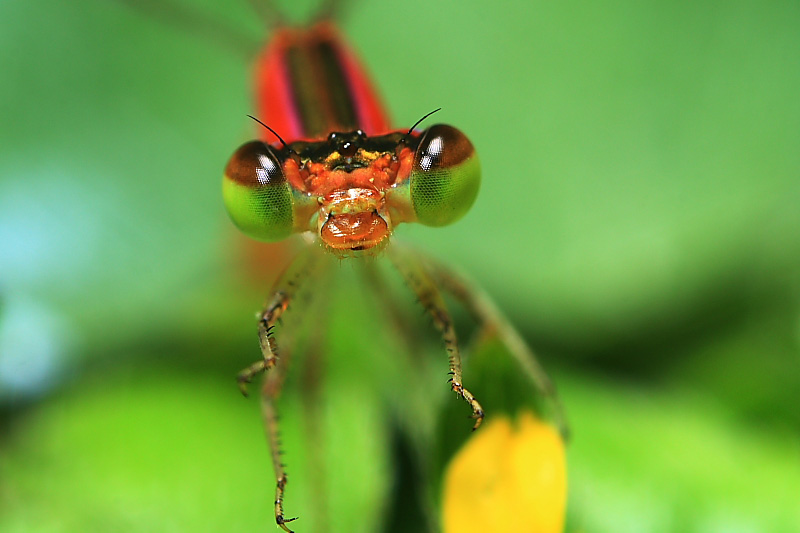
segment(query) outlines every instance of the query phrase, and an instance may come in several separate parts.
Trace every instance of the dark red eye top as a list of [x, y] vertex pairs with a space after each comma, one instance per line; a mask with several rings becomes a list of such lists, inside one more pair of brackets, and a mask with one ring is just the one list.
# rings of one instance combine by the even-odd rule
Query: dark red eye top
[[270, 185], [283, 185], [285, 179], [280, 162], [271, 147], [262, 141], [251, 141], [238, 148], [229, 161], [225, 170], [225, 177], [241, 185], [254, 188]]
[[426, 172], [434, 171], [438, 169], [446, 169], [457, 166], [474, 155], [475, 151], [473, 145], [465, 135], [454, 127], [442, 124], [437, 124], [425, 131], [416, 152], [415, 163], [415, 170]]

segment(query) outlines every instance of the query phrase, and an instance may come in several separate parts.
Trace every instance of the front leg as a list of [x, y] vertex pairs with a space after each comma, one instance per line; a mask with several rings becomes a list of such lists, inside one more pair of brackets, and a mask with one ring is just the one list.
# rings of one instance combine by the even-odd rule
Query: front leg
[[406, 250], [394, 246], [389, 249], [390, 256], [392, 261], [433, 321], [434, 325], [441, 334], [448, 354], [450, 381], [452, 389], [469, 404], [473, 412], [472, 416], [475, 420], [473, 431], [479, 427], [484, 417], [484, 411], [480, 404], [470, 391], [463, 386], [461, 358], [453, 322], [443, 299], [430, 274], [419, 260]]
[[270, 448], [276, 482], [274, 505], [276, 523], [286, 532], [292, 533], [287, 524], [297, 518], [285, 518], [283, 508], [284, 493], [288, 478], [281, 457], [278, 416], [274, 404], [281, 391], [287, 367], [287, 359], [279, 359], [277, 344], [273, 334], [276, 324], [296, 296], [301, 283], [314, 274], [319, 263], [320, 253], [316, 248], [311, 248], [302, 253], [277, 280], [272, 295], [263, 311], [258, 316], [258, 336], [263, 358], [252, 364], [237, 375], [237, 381], [243, 394], [247, 397], [247, 386], [254, 376], [266, 370], [274, 368], [264, 381], [261, 392], [262, 414], [267, 438]]
[[567, 439], [569, 432], [566, 417], [555, 387], [533, 352], [526, 342], [485, 292], [477, 286], [447, 267], [426, 257], [426, 263], [432, 276], [438, 285], [462, 304], [486, 334], [497, 337], [528, 375], [540, 395], [549, 401], [552, 416], [562, 435]]
[[262, 358], [247, 367], [237, 374], [237, 382], [243, 395], [248, 396], [247, 386], [255, 376], [275, 366], [278, 360], [278, 349], [273, 334], [274, 326], [287, 308], [293, 295], [284, 290], [277, 289], [267, 305], [258, 315], [258, 336], [262, 354]]
[[294, 533], [286, 524], [298, 518], [285, 518], [283, 507], [285, 488], [288, 480], [284, 465], [281, 459], [282, 454], [279, 424], [279, 418], [274, 404], [276, 399], [279, 395], [284, 381], [286, 367], [284, 360], [264, 381], [261, 397], [262, 414], [266, 436], [269, 444], [276, 482], [274, 509], [276, 524], [288, 533]]
[[278, 347], [274, 337], [274, 328], [281, 317], [295, 297], [298, 290], [304, 280], [312, 275], [319, 261], [319, 251], [312, 248], [301, 253], [283, 274], [279, 277], [274, 286], [272, 294], [265, 307], [258, 315], [258, 335], [262, 358], [242, 370], [237, 376], [237, 382], [243, 395], [248, 396], [247, 386], [255, 376], [275, 366], [278, 360]]

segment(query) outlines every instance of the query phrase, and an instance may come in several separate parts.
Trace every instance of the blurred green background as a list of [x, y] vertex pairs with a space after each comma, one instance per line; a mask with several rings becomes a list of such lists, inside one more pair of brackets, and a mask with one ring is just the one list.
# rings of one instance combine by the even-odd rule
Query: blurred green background
[[[399, 126], [441, 105], [438, 120], [456, 125], [473, 139], [485, 169], [478, 203], [464, 220], [448, 228], [399, 227], [397, 235], [468, 271], [493, 294], [554, 375], [571, 419], [569, 516], [572, 527], [585, 532], [797, 532], [800, 528], [800, 3], [794, 1], [674, 2], [426, 2], [381, 3], [351, 0], [340, 23], [372, 72]], [[256, 405], [238, 398], [232, 376], [258, 355], [252, 316], [269, 288], [255, 286], [244, 272], [240, 239], [224, 214], [219, 187], [221, 169], [236, 146], [252, 135], [249, 56], [266, 36], [262, 24], [245, 3], [202, 1], [184, 7], [233, 29], [233, 40], [186, 16], [173, 18], [166, 9], [134, 9], [118, 1], [0, 3], [0, 531], [271, 531], [272, 478]], [[354, 387], [335, 399], [353, 424], [379, 420], [382, 413]], [[381, 457], [382, 439], [361, 438], [350, 451]], [[344, 337], [364, 335], [346, 309], [338, 314]], [[347, 384], [349, 359], [334, 352], [331, 363]], [[353, 497], [378, 497], [373, 486], [355, 486]], [[310, 3], [286, 8], [300, 19]], [[351, 468], [389, 468], [381, 461]]]

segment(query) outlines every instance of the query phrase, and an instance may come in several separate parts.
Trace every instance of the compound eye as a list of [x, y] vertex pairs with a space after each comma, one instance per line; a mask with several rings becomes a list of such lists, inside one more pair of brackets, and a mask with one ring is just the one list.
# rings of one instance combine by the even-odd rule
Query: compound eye
[[431, 127], [422, 133], [420, 141], [415, 153], [413, 166], [410, 178], [410, 197], [418, 222], [430, 226], [443, 226], [454, 222], [462, 217], [474, 203], [480, 184], [480, 163], [472, 144], [466, 136], [454, 127], [440, 124]]
[[284, 175], [280, 161], [271, 147], [262, 141], [251, 141], [241, 146], [230, 159], [225, 170], [223, 180], [223, 197], [228, 212], [235, 225], [248, 235], [256, 239], [266, 241], [277, 241], [291, 235], [294, 224], [294, 210], [292, 189]]

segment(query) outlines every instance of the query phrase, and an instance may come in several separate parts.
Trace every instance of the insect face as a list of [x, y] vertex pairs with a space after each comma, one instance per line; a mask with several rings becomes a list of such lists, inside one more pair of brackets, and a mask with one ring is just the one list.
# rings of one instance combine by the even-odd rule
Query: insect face
[[247, 234], [260, 240], [278, 241], [295, 232], [314, 231], [328, 250], [339, 255], [355, 252], [380, 250], [388, 241], [394, 227], [401, 222], [417, 222], [430, 226], [444, 226], [461, 218], [474, 203], [480, 183], [480, 165], [474, 147], [463, 133], [448, 125], [435, 125], [421, 132], [397, 132], [369, 137], [361, 131], [331, 133], [327, 139], [320, 141], [297, 141], [280, 148], [270, 146], [260, 141], [252, 141], [238, 148], [227, 165], [223, 184], [225, 204], [234, 223]]

